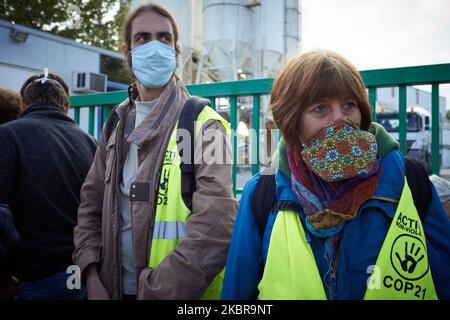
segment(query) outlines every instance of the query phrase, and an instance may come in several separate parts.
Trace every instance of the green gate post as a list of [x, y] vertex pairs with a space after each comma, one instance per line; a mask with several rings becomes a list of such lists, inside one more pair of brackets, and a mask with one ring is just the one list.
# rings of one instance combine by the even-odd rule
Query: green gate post
[[217, 98], [213, 97], [211, 98], [210, 99], [210, 105], [212, 109], [216, 110], [216, 99]]
[[94, 132], [95, 118], [95, 110], [96, 106], [90, 106], [89, 109], [89, 120], [88, 133], [92, 136], [94, 136]]
[[76, 107], [75, 109], [74, 107], [74, 119], [77, 124], [80, 125], [80, 107]]
[[230, 99], [230, 113], [231, 135], [232, 139], [233, 157], [233, 168], [232, 172], [233, 188], [234, 195], [236, 195], [236, 182], [237, 160], [237, 96], [231, 96]]
[[400, 87], [399, 85], [399, 136], [400, 150], [405, 156], [407, 152], [407, 130], [406, 126], [407, 114], [406, 87], [405, 85], [401, 85]]
[[252, 121], [253, 123], [252, 128], [256, 135], [252, 141], [252, 175], [256, 175], [259, 171], [260, 165], [260, 95], [253, 95], [253, 117]]
[[433, 83], [432, 86], [432, 135], [431, 150], [432, 148], [432, 173], [438, 175], [439, 175], [440, 171], [440, 124], [439, 101], [439, 83]]
[[368, 88], [369, 94], [369, 101], [372, 108], [372, 121], [376, 122], [376, 110], [377, 92], [377, 88], [375, 87], [370, 87]]
[[106, 124], [105, 123], [111, 111], [110, 107], [108, 106], [104, 106], [103, 109], [102, 116], [103, 114], [102, 120], [102, 124]]

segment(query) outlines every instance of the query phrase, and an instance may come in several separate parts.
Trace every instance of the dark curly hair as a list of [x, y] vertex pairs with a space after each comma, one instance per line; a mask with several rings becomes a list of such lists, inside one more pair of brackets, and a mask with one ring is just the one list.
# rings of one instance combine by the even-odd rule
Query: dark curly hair
[[17, 119], [22, 109], [21, 101], [19, 93], [8, 89], [0, 89], [0, 124], [1, 124]]

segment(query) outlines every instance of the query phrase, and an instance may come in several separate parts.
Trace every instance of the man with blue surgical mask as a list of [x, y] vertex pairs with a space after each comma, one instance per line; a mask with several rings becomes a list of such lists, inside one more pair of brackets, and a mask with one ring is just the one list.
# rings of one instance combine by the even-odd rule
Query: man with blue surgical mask
[[78, 213], [78, 224], [75, 229], [75, 242], [74, 261], [81, 268], [82, 277], [86, 282], [88, 299], [219, 299], [227, 253], [237, 208], [232, 189], [232, 173], [229, 138], [229, 124], [203, 101], [190, 97], [185, 87], [176, 74], [177, 61], [180, 51], [177, 26], [172, 16], [162, 7], [151, 3], [139, 7], [130, 13], [124, 24], [124, 53], [135, 80], [128, 90], [128, 99], [113, 109], [105, 125], [95, 159], [81, 191], [81, 203]]

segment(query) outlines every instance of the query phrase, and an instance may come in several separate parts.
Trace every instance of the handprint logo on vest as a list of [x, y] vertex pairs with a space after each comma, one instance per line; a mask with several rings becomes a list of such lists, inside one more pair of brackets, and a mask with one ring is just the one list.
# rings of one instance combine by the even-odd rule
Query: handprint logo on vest
[[424, 259], [426, 255], [426, 247], [419, 238], [411, 235], [404, 234], [397, 237], [392, 246], [391, 251], [391, 262], [394, 269], [403, 279], [410, 280], [418, 280], [425, 276], [429, 270], [428, 259]]

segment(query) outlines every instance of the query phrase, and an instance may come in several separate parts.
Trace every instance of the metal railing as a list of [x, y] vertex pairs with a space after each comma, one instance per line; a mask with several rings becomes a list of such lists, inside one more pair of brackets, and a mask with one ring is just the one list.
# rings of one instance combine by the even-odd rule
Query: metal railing
[[376, 89], [383, 87], [399, 87], [399, 135], [400, 149], [403, 154], [406, 154], [407, 146], [406, 138], [407, 130], [406, 124], [407, 116], [407, 107], [406, 90], [407, 86], [422, 85], [431, 85], [432, 89], [432, 110], [431, 114], [432, 120], [431, 126], [432, 138], [431, 144], [432, 166], [432, 173], [439, 174], [440, 170], [440, 159], [439, 152], [440, 146], [439, 87], [440, 84], [450, 83], [450, 64], [433, 65], [409, 67], [362, 71], [360, 72], [364, 82], [369, 91], [369, 98], [372, 108], [374, 120], [375, 118]]
[[[369, 93], [369, 98], [372, 108], [374, 121], [376, 120], [375, 113], [377, 94], [376, 88], [399, 86], [399, 139], [401, 151], [406, 155], [406, 116], [406, 87], [416, 85], [432, 85], [432, 172], [438, 175], [440, 170], [439, 151], [440, 144], [439, 137], [439, 84], [450, 83], [450, 64], [435, 65], [421, 66], [387, 69], [360, 71], [361, 75]], [[229, 98], [230, 121], [232, 132], [236, 132], [237, 128], [238, 98], [245, 97], [252, 97], [253, 102], [252, 119], [252, 128], [256, 133], [260, 132], [261, 96], [270, 94], [274, 79], [258, 79], [229, 82], [194, 85], [187, 86], [188, 91], [193, 95], [201, 96], [207, 98], [211, 101], [211, 107], [216, 108], [216, 98]], [[118, 104], [127, 98], [127, 91], [117, 91], [115, 92], [103, 93], [74, 96], [70, 97], [71, 107], [74, 111], [74, 119], [80, 124], [80, 109], [85, 107], [89, 109], [88, 132], [93, 136], [95, 125], [95, 111], [99, 110], [100, 119], [104, 123], [110, 111], [110, 106]], [[260, 169], [260, 135], [256, 134], [252, 142], [252, 159], [251, 172], [255, 175]], [[237, 161], [238, 153], [237, 134], [232, 134], [233, 158], [233, 189], [236, 195], [243, 191], [236, 187]]]

